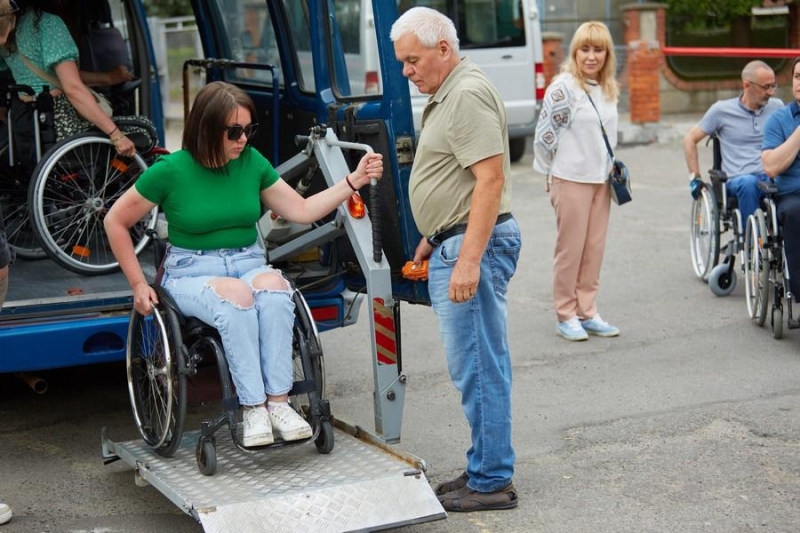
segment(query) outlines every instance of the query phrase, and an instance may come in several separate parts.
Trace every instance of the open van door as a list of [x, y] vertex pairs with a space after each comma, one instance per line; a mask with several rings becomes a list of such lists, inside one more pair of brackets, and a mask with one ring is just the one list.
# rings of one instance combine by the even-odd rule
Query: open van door
[[[287, 226], [267, 214], [261, 221], [269, 260], [291, 278], [304, 295], [321, 331], [355, 323], [362, 301], [370, 306], [376, 407], [376, 426], [379, 436], [388, 442], [399, 441], [405, 383], [403, 375], [399, 329], [399, 301], [429, 304], [426, 283], [407, 281], [400, 275], [403, 264], [412, 257], [420, 238], [412, 219], [407, 192], [413, 153], [413, 125], [408, 87], [387, 35], [397, 15], [397, 3], [374, 0], [374, 35], [379, 35], [378, 56], [381, 63], [383, 93], [375, 94], [364, 82], [363, 63], [356, 59], [363, 54], [361, 0], [191, 0], [206, 58], [191, 63], [192, 68], [201, 67], [201, 81], [223, 80], [241, 87], [252, 97], [258, 110], [259, 131], [250, 142], [274, 163], [288, 184], [309, 194], [345, 177], [347, 166], [332, 170], [316, 157], [295, 165], [311, 131], [331, 131], [339, 143], [365, 145], [384, 155], [384, 175], [377, 185], [360, 190], [370, 221], [358, 221], [350, 214], [341, 217], [341, 212], [307, 227]], [[343, 150], [348, 167], [353, 169], [363, 153], [356, 150]], [[378, 221], [371, 238], [357, 228]], [[373, 241], [381, 244], [375, 255], [371, 249]]]

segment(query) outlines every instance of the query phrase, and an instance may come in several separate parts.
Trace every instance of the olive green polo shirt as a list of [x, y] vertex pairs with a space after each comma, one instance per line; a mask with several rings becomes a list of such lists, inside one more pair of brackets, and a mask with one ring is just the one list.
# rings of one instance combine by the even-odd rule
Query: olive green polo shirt
[[435, 94], [431, 95], [423, 113], [421, 131], [409, 183], [410, 204], [416, 225], [423, 236], [430, 237], [455, 225], [467, 222], [476, 180], [470, 169], [472, 164], [499, 154], [504, 154], [504, 167], [505, 183], [502, 194], [499, 213], [510, 213], [511, 175], [505, 106], [495, 87], [482, 71], [465, 57], [446, 78]]

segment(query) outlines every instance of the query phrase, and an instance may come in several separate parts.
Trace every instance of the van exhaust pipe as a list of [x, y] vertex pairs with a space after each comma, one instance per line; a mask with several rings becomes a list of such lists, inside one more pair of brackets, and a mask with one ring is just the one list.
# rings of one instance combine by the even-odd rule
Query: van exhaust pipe
[[14, 376], [21, 380], [31, 388], [35, 393], [40, 394], [45, 394], [50, 386], [47, 381], [39, 376], [27, 373], [15, 373]]

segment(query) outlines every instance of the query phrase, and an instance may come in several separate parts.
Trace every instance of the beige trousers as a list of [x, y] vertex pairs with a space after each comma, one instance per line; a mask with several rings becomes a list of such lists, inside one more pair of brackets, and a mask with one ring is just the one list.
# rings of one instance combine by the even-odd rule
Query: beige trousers
[[556, 214], [557, 235], [554, 258], [553, 292], [555, 309], [558, 321], [565, 321], [575, 317], [582, 319], [594, 317], [597, 313], [596, 304], [610, 212], [610, 188], [608, 182], [597, 184], [580, 183], [554, 178], [550, 186], [550, 198]]

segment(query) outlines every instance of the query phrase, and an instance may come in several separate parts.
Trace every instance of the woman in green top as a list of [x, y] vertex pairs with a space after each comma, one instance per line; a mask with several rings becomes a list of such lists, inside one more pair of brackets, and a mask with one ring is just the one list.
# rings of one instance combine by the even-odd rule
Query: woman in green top
[[291, 349], [294, 309], [289, 286], [279, 271], [266, 264], [264, 252], [257, 243], [256, 223], [260, 215], [262, 203], [286, 220], [309, 224], [322, 218], [351, 196], [353, 191], [382, 176], [383, 164], [381, 154], [366, 154], [355, 170], [339, 183], [305, 199], [282, 180], [268, 160], [246, 142], [257, 126], [251, 122], [257, 111], [251, 99], [241, 89], [223, 82], [211, 82], [198, 92], [183, 133], [182, 150], [159, 158], [111, 208], [104, 222], [115, 255], [133, 290], [135, 310], [148, 315], [157, 296], [148, 283], [137, 260], [128, 229], [158, 203], [169, 221], [169, 247], [162, 284], [186, 315], [201, 319], [219, 330], [240, 404], [244, 406], [244, 446], [266, 445], [274, 441], [273, 432], [286, 441], [311, 437], [311, 428], [287, 403], [292, 383]]

